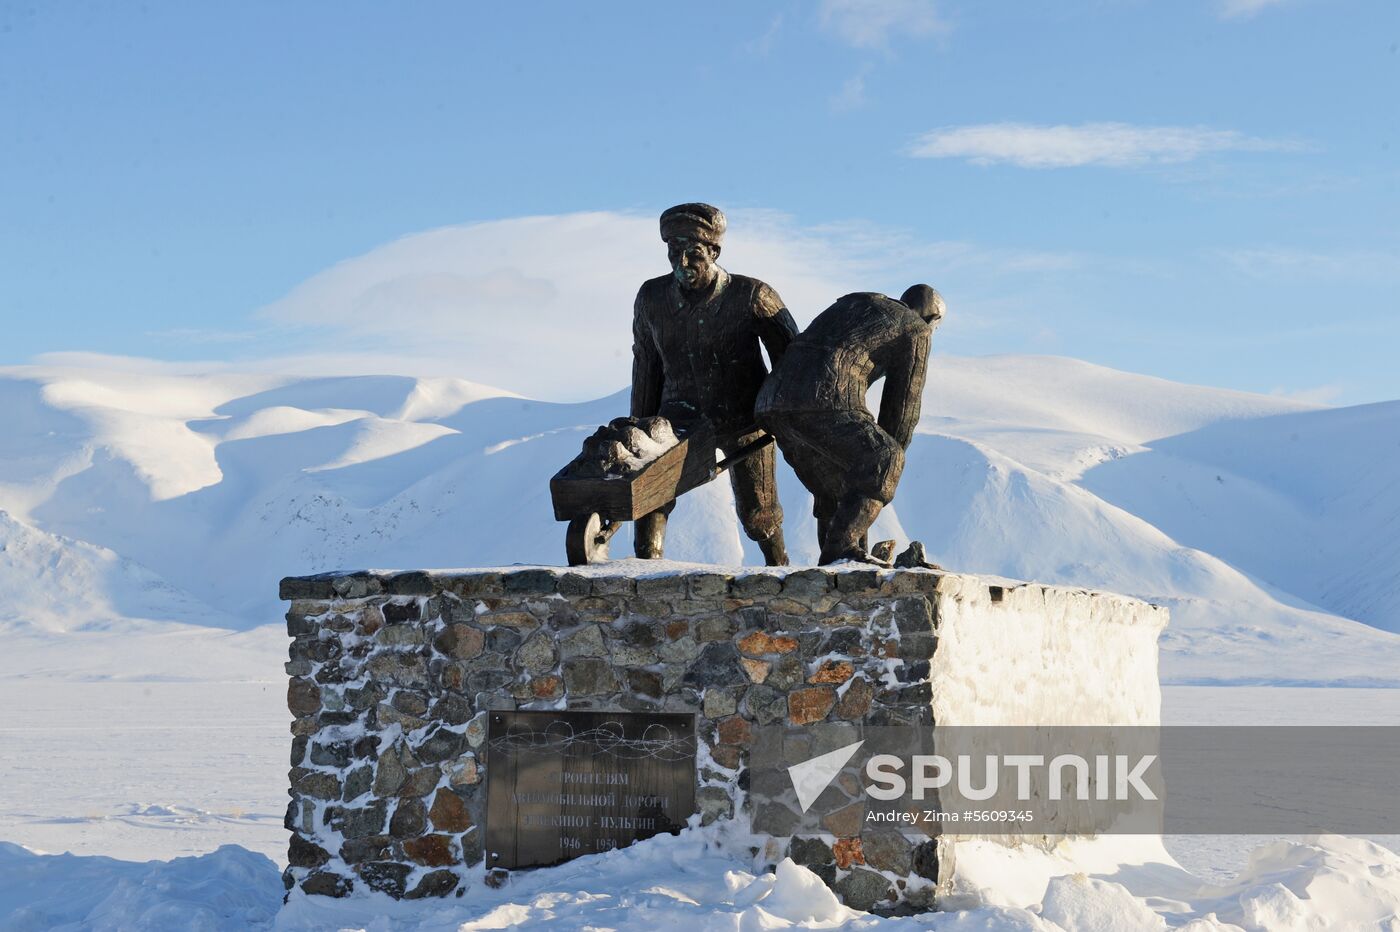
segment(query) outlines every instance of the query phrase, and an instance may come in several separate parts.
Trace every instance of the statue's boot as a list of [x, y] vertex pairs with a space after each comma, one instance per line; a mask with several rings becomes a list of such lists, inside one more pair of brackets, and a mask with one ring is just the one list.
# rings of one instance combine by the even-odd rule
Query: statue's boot
[[771, 537], [756, 541], [764, 555], [766, 566], [783, 566], [788, 565], [789, 560], [785, 544], [783, 532], [780, 527]]
[[665, 533], [667, 524], [667, 513], [657, 510], [634, 521], [634, 554], [639, 559], [659, 559], [663, 557]]
[[843, 559], [850, 559], [871, 562], [864, 545], [867, 533], [883, 506], [881, 502], [862, 496], [854, 495], [842, 500], [830, 523], [826, 537], [822, 542], [820, 562], [823, 566]]

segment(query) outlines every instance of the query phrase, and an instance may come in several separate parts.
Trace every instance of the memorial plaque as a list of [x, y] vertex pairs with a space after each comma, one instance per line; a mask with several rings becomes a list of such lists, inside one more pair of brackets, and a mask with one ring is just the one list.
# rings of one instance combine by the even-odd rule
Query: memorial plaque
[[487, 745], [487, 807], [485, 839], [487, 866], [509, 868], [552, 865], [575, 857], [622, 847], [657, 834], [678, 832], [695, 810], [696, 774], [696, 740], [693, 714], [579, 711], [498, 711], [489, 713]]

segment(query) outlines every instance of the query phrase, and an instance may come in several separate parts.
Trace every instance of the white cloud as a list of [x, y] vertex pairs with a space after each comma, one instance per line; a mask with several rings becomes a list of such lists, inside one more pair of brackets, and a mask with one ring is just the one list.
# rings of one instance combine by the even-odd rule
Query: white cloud
[[784, 17], [782, 13], [778, 13], [771, 19], [764, 33], [744, 44], [748, 51], [761, 57], [765, 57], [771, 52], [784, 23]]
[[1328, 384], [1314, 387], [1301, 389], [1290, 389], [1280, 386], [1273, 388], [1270, 393], [1275, 396], [1312, 404], [1327, 405], [1335, 403], [1343, 394], [1345, 390], [1343, 386], [1334, 384]]
[[[625, 385], [630, 375], [631, 305], [641, 281], [669, 272], [654, 215], [595, 212], [491, 221], [413, 234], [338, 264], [312, 277], [258, 314], [281, 338], [274, 349], [281, 367], [320, 374], [405, 372], [458, 376], [538, 397], [588, 399]], [[959, 281], [1000, 280], [1005, 276], [1052, 274], [1078, 261], [1073, 256], [981, 247], [955, 242], [930, 243], [858, 222], [804, 228], [772, 210], [733, 210], [721, 262], [730, 271], [762, 278], [778, 290], [800, 324], [809, 320], [842, 294], [863, 289], [897, 294], [914, 281], [927, 281], [944, 291], [956, 313]]]
[[1264, 279], [1297, 278], [1393, 279], [1400, 275], [1400, 255], [1374, 250], [1343, 250], [1328, 252], [1279, 247], [1221, 249], [1217, 254], [1245, 275]]
[[[386, 360], [425, 355], [452, 362], [476, 381], [545, 395], [591, 397], [627, 382], [632, 302], [641, 281], [669, 272], [655, 217], [597, 212], [510, 219], [445, 228], [408, 236], [322, 271], [259, 313], [264, 320], [314, 333], [322, 350], [347, 363], [364, 366], [364, 356], [381, 356]], [[778, 217], [764, 212], [735, 212], [721, 262], [733, 272], [750, 272], [773, 284], [791, 307], [813, 311], [846, 288], [842, 275], [853, 267], [825, 239], [803, 234]], [[294, 334], [288, 344], [304, 345], [303, 334]]]
[[819, 21], [822, 28], [847, 43], [858, 48], [883, 48], [891, 36], [897, 34], [904, 37], [922, 38], [945, 33], [951, 28], [939, 14], [937, 4], [932, 0], [822, 0], [819, 12]]
[[216, 344], [249, 342], [256, 339], [258, 335], [253, 331], [194, 328], [173, 328], [164, 330], [146, 332], [146, 336], [156, 339], [188, 344]]
[[1117, 167], [1186, 162], [1208, 153], [1232, 150], [1273, 151], [1297, 148], [1295, 143], [1249, 137], [1234, 131], [1200, 127], [1142, 126], [1113, 122], [1049, 125], [1003, 122], [939, 128], [922, 136], [907, 150], [910, 156], [922, 158], [964, 158], [975, 164], [1007, 163], [1030, 168], [1053, 168], [1098, 165]]
[[865, 74], [862, 72], [851, 77], [846, 80], [839, 91], [831, 98], [830, 103], [832, 109], [838, 112], [843, 112], [858, 109], [866, 104], [865, 87]]
[[1241, 19], [1250, 18], [1267, 8], [1280, 4], [1284, 0], [1220, 0], [1219, 5], [1220, 17], [1228, 19]]

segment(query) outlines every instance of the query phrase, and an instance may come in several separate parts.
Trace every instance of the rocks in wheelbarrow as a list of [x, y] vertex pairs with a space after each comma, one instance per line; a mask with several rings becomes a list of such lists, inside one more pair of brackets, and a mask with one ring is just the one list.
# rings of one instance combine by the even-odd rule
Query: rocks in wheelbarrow
[[634, 475], [664, 452], [677, 444], [678, 439], [669, 421], [662, 416], [641, 418], [621, 417], [600, 428], [584, 441], [582, 451], [570, 467], [569, 476], [577, 478], [620, 478]]
[[[659, 454], [677, 443], [678, 438], [669, 419], [659, 416], [637, 418], [627, 417], [614, 419], [609, 426], [621, 429], [637, 429], [644, 433], [647, 440], [658, 446], [655, 452]], [[630, 448], [639, 453], [637, 448]]]
[[581, 453], [574, 463], [569, 475], [581, 478], [604, 478], [612, 476], [621, 476], [635, 471], [634, 457], [630, 454], [625, 445], [608, 434], [606, 428], [601, 428], [598, 432], [586, 439]]

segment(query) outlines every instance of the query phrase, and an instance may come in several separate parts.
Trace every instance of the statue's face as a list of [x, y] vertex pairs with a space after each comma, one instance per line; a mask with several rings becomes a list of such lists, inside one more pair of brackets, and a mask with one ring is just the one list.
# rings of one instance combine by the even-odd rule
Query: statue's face
[[668, 256], [676, 279], [681, 287], [694, 290], [708, 287], [715, 279], [717, 272], [715, 261], [718, 255], [718, 248], [707, 243], [676, 237], [668, 242]]

